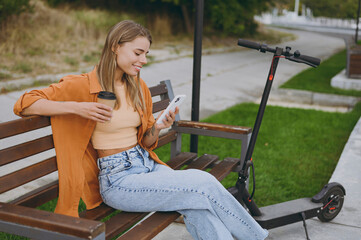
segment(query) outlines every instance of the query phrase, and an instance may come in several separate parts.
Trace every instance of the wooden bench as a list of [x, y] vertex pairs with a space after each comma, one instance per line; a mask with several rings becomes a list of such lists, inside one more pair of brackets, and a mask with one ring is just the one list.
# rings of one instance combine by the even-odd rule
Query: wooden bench
[[[0, 231], [12, 234], [24, 236], [34, 239], [111, 239], [115, 237], [119, 239], [151, 239], [179, 217], [179, 213], [175, 212], [135, 213], [131, 212], [122, 212], [111, 208], [103, 204], [93, 210], [80, 212], [81, 218], [71, 217], [37, 209], [38, 206], [57, 198], [58, 192], [58, 182], [56, 178], [42, 185], [7, 202], [0, 202]], [[251, 128], [189, 121], [180, 121], [178, 114], [175, 125], [160, 137], [158, 147], [171, 143], [171, 157], [167, 164], [174, 169], [189, 168], [204, 169], [211, 169], [210, 173], [220, 180], [232, 171], [235, 171], [244, 158], [251, 132]], [[0, 149], [0, 168], [6, 173], [0, 176], [0, 194], [15, 193], [22, 193], [32, 181], [41, 181], [51, 174], [56, 176], [57, 166], [50, 126], [50, 117], [33, 116], [6, 122], [0, 124], [0, 144], [6, 148]], [[241, 158], [226, 158], [220, 161], [216, 155], [203, 155], [198, 157], [196, 153], [186, 152], [181, 152], [182, 133], [228, 138], [241, 140]], [[154, 103], [153, 113], [157, 113], [165, 108], [174, 96], [170, 81], [163, 81], [158, 85], [150, 88]], [[39, 161], [39, 155], [52, 152], [53, 156], [47, 156]], [[39, 131], [46, 131], [49, 135], [37, 137]], [[18, 163], [22, 169], [11, 166]], [[28, 162], [33, 163], [27, 167]]]

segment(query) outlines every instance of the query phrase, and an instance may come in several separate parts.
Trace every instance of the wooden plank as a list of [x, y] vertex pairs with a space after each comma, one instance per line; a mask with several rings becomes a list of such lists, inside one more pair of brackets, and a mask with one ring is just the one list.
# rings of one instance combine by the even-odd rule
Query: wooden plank
[[186, 152], [182, 152], [175, 157], [171, 159], [167, 162], [167, 165], [174, 169], [180, 169], [184, 164], [188, 164], [190, 161], [194, 160], [197, 156], [197, 154], [195, 153]]
[[25, 158], [50, 149], [54, 148], [54, 145], [52, 135], [51, 135], [30, 141], [14, 146], [1, 150], [0, 151], [0, 166]]
[[165, 100], [161, 100], [157, 102], [153, 103], [153, 113], [156, 113], [161, 111], [165, 109], [166, 109], [170, 102], [170, 100], [168, 99], [163, 99]]
[[177, 132], [173, 130], [168, 131], [166, 134], [165, 134], [160, 137], [159, 136], [158, 144], [156, 148], [158, 148], [167, 144], [175, 140], [176, 140], [177, 134]]
[[58, 195], [59, 187], [58, 182], [57, 180], [52, 182], [30, 192], [10, 202], [12, 204], [20, 205], [22, 206], [35, 208], [51, 200], [55, 199]]
[[118, 238], [116, 239], [119, 240], [127, 240], [131, 239], [144, 240], [149, 240], [153, 238], [171, 223], [175, 221], [180, 215], [178, 212], [156, 212], [148, 218], [143, 221], [137, 225], [130, 231], [129, 231]]
[[92, 239], [100, 234], [105, 231], [105, 224], [101, 222], [86, 219], [82, 219], [40, 210], [6, 203], [0, 203], [0, 219], [5, 221], [30, 227], [37, 228], [60, 233], [74, 236], [87, 239]]
[[12, 136], [22, 133], [34, 130], [45, 127], [50, 125], [50, 118], [48, 117], [32, 116], [33, 117], [28, 117], [14, 120], [2, 123], [0, 123], [0, 139], [1, 139]]
[[46, 175], [51, 173], [58, 170], [57, 169], [56, 157], [53, 157], [48, 159], [30, 166], [11, 173], [4, 176], [0, 177], [0, 194], [29, 182]]
[[104, 218], [116, 210], [110, 207], [103, 203], [102, 204], [95, 208], [90, 210], [86, 210], [80, 213], [79, 216], [82, 218], [90, 219], [95, 220], [100, 220]]
[[350, 57], [351, 60], [360, 61], [361, 63], [361, 54], [351, 54]]
[[219, 159], [219, 157], [215, 155], [204, 154], [199, 158], [191, 162], [192, 163], [188, 165], [186, 169], [205, 169], [210, 166]]
[[220, 131], [233, 133], [242, 134], [247, 134], [251, 133], [252, 129], [250, 127], [236, 126], [232, 125], [228, 125], [212, 123], [197, 122], [191, 121], [185, 121], [184, 120], [176, 122], [176, 126], [179, 127], [186, 127], [200, 129], [207, 130]]
[[146, 213], [126, 212], [121, 212], [113, 217], [105, 223], [106, 225], [106, 239], [111, 239], [120, 233], [124, 232], [125, 231], [134, 225], [139, 221], [148, 215], [150, 213]]
[[168, 92], [168, 88], [167, 90], [166, 84], [159, 84], [159, 85], [151, 87], [149, 87], [150, 92], [152, 97], [164, 94], [167, 94]]
[[209, 173], [216, 177], [219, 181], [220, 181], [230, 173], [239, 163], [240, 159], [234, 158], [225, 158], [224, 160], [215, 165]]

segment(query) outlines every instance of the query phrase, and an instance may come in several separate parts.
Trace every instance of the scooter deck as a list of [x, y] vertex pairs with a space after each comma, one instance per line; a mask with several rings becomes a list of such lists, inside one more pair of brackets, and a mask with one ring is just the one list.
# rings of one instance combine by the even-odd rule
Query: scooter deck
[[262, 215], [260, 216], [254, 216], [254, 218], [263, 228], [270, 229], [304, 220], [303, 219], [302, 214], [303, 212], [305, 215], [305, 219], [308, 219], [317, 216], [318, 212], [320, 212], [323, 205], [322, 203], [315, 203], [311, 201], [311, 198], [303, 198], [281, 203], [268, 206], [260, 208]]

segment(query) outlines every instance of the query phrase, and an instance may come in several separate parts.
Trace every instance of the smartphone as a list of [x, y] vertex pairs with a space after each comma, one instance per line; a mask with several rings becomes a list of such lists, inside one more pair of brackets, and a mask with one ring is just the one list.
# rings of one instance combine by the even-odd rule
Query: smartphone
[[174, 112], [176, 107], [178, 107], [182, 104], [186, 97], [186, 95], [178, 95], [174, 97], [174, 98], [168, 106], [163, 112], [161, 116], [159, 117], [158, 118], [156, 123], [159, 124], [163, 123], [163, 119], [164, 119], [166, 114], [170, 115], [169, 114], [169, 110], [170, 111]]

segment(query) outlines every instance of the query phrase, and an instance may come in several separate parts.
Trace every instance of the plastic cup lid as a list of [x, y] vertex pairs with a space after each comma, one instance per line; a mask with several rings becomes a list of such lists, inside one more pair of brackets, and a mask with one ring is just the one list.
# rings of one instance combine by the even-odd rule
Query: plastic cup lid
[[116, 95], [114, 93], [107, 91], [100, 91], [98, 95], [98, 98], [109, 100], [114, 100], [116, 99]]

